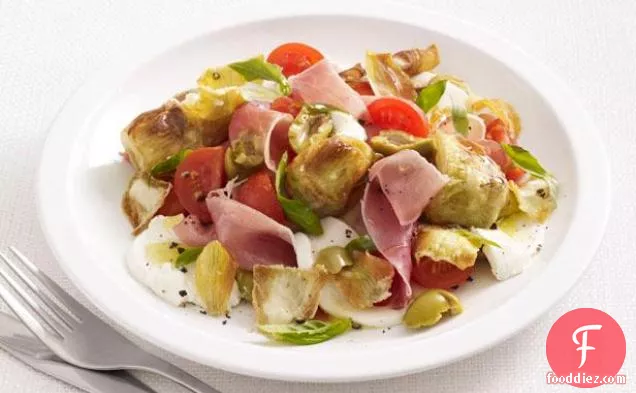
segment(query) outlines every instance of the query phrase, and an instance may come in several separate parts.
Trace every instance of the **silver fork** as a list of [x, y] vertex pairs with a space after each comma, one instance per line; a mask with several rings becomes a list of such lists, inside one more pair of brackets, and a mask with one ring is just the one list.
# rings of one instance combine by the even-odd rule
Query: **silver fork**
[[[15, 255], [17, 262], [0, 252], [0, 257], [15, 274], [17, 280], [8, 274], [4, 265], [0, 269], [0, 274], [14, 291], [10, 291], [0, 285], [0, 296], [29, 329], [37, 337], [64, 361], [79, 367], [96, 370], [141, 370], [155, 373], [166, 377], [196, 393], [221, 393], [205, 383], [168, 362], [143, 350], [117, 332], [74, 299], [40, 270], [20, 252], [15, 247], [10, 247], [11, 252]], [[67, 310], [57, 304], [63, 304]]]

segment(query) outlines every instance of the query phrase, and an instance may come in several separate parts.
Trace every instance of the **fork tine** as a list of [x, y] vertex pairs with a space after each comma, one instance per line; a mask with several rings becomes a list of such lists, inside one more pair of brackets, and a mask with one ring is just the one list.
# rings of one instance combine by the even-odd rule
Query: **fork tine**
[[64, 323], [68, 329], [72, 329], [73, 325], [75, 321], [75, 317], [72, 317], [70, 313], [61, 308], [55, 301], [51, 300], [51, 295], [46, 293], [41, 289], [41, 285], [39, 286], [18, 267], [12, 260], [8, 258], [1, 252], [0, 256], [11, 269], [35, 294], [55, 315], [58, 319]]
[[[33, 298], [23, 287], [6, 272], [4, 266], [0, 270], [0, 274], [18, 296], [17, 301], [19, 297], [31, 308], [32, 312], [39, 316], [51, 330], [61, 337], [63, 337], [63, 332], [68, 329], [64, 326], [50, 317], [50, 313], [47, 313], [43, 307], [37, 302]], [[6, 260], [6, 258], [1, 252], [0, 257]]]
[[89, 310], [82, 305], [51, 279], [44, 273], [24, 255], [14, 247], [10, 245], [9, 249], [22, 263], [25, 266], [30, 270], [38, 282], [48, 289], [51, 295], [57, 295], [60, 303], [64, 304], [78, 321], [80, 323], [83, 315], [92, 315]]
[[56, 342], [59, 342], [60, 337], [56, 334], [49, 332], [38, 319], [34, 317], [30, 311], [24, 306], [20, 300], [3, 286], [0, 286], [0, 298], [2, 298], [13, 312], [25, 325], [31, 332], [48, 346]]

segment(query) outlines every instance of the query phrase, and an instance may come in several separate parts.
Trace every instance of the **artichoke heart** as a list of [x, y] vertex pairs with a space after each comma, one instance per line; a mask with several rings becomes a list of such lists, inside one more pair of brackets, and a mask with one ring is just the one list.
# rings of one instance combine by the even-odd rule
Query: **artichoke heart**
[[234, 259], [219, 241], [214, 241], [206, 245], [201, 253], [197, 258], [195, 264], [195, 283], [197, 291], [205, 306], [207, 312], [212, 315], [224, 315], [230, 308], [230, 300], [236, 273], [238, 266]]
[[376, 95], [381, 96], [395, 96], [410, 100], [416, 100], [417, 93], [408, 75], [395, 63], [391, 54], [387, 53], [379, 53], [367, 52], [365, 60], [365, 68], [367, 72], [367, 77]]
[[395, 272], [394, 268], [389, 262], [382, 258], [377, 257], [367, 252], [354, 252], [353, 255], [354, 262], [352, 266], [343, 268], [333, 279], [337, 288], [353, 307], [360, 309], [364, 309], [372, 307], [376, 303], [386, 299], [391, 295], [390, 291]]
[[325, 282], [326, 274], [322, 269], [303, 270], [281, 265], [256, 265], [253, 270], [253, 283], [252, 302], [256, 315], [258, 324], [278, 324], [289, 323], [293, 321], [303, 321], [313, 318], [317, 310], [319, 299], [319, 294]]
[[146, 228], [147, 225], [163, 204], [172, 187], [171, 183], [156, 179], [145, 173], [141, 172], [137, 172], [131, 179], [125, 192], [122, 199], [122, 208], [129, 221], [133, 227], [133, 234], [136, 235]]
[[456, 231], [452, 229], [428, 225], [420, 225], [415, 238], [413, 250], [414, 260], [419, 261], [423, 258], [429, 258], [435, 261], [444, 261], [453, 264], [459, 269], [464, 270], [474, 265], [478, 255], [479, 247], [475, 246], [469, 239]]
[[307, 146], [320, 140], [328, 137], [332, 132], [334, 128], [334, 124], [329, 109], [320, 105], [308, 105], [306, 104], [291, 124], [289, 130], [289, 141], [294, 151], [299, 152]]
[[430, 138], [420, 138], [406, 132], [398, 130], [384, 130], [370, 140], [370, 144], [374, 151], [383, 155], [386, 156], [394, 154], [402, 150], [410, 149], [416, 151], [428, 159], [432, 159], [434, 155], [435, 145], [434, 141]]
[[121, 136], [122, 144], [133, 166], [137, 171], [148, 172], [157, 164], [163, 161], [168, 157], [176, 154], [183, 149], [201, 146], [201, 135], [197, 124], [190, 121], [182, 109], [170, 101], [159, 108], [140, 114], [122, 131]]
[[287, 187], [295, 199], [299, 199], [307, 204], [317, 213], [322, 216], [336, 215], [345, 208], [349, 195], [358, 183], [365, 175], [372, 162], [374, 157], [372, 149], [364, 142], [353, 138], [338, 135], [319, 141], [303, 150], [289, 166], [286, 178]]
[[264, 160], [263, 149], [264, 141], [262, 136], [248, 132], [243, 134], [231, 143], [225, 153], [225, 170], [229, 180], [237, 176], [242, 179], [248, 176], [264, 164]]
[[403, 50], [393, 54], [393, 60], [407, 75], [412, 76], [431, 70], [438, 66], [440, 62], [439, 52], [436, 45], [433, 44], [426, 48], [418, 48]]
[[451, 178], [441, 191], [431, 200], [424, 212], [427, 219], [433, 224], [454, 224], [466, 227], [476, 227], [489, 228], [496, 220], [507, 201], [508, 193], [507, 183], [504, 175], [498, 165], [488, 157], [479, 149], [456, 136], [443, 133], [436, 133], [434, 137], [436, 147], [435, 164], [440, 171]]
[[197, 81], [199, 86], [205, 86], [212, 89], [218, 89], [235, 86], [240, 86], [246, 83], [246, 79], [238, 72], [227, 66], [215, 68], [207, 68]]
[[520, 186], [513, 182], [509, 182], [510, 189], [516, 201], [519, 210], [534, 219], [540, 222], [544, 222], [557, 207], [556, 199], [557, 195], [557, 187], [554, 179], [550, 178], [543, 179], [539, 178], [534, 178]]
[[218, 89], [212, 89], [206, 86], [200, 86], [199, 88], [186, 94], [180, 104], [188, 120], [192, 123], [197, 125], [200, 135], [201, 143], [205, 146], [215, 146], [226, 140], [228, 136], [228, 128], [232, 115], [236, 108], [245, 102], [242, 94], [239, 88], [234, 86]]

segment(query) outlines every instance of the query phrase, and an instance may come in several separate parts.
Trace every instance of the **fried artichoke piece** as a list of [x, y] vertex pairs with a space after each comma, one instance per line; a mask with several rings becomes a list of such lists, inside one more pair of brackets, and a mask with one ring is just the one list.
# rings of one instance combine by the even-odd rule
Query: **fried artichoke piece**
[[230, 308], [230, 300], [237, 270], [238, 265], [234, 259], [219, 241], [213, 241], [206, 245], [201, 253], [196, 259], [194, 272], [196, 289], [204, 304], [207, 312], [211, 315], [222, 315], [228, 312]]
[[548, 179], [534, 178], [520, 186], [513, 182], [509, 182], [509, 186], [517, 205], [518, 210], [526, 214], [530, 217], [540, 222], [544, 222], [557, 207], [556, 199], [557, 197], [557, 187], [553, 178]]
[[474, 265], [478, 255], [479, 248], [466, 237], [452, 229], [428, 225], [420, 225], [415, 238], [413, 248], [413, 255], [415, 260], [419, 261], [423, 258], [429, 258], [436, 261], [444, 261], [453, 264], [459, 269], [464, 270]]
[[353, 82], [360, 82], [365, 81], [366, 72], [360, 63], [356, 63], [353, 67], [340, 72], [339, 75], [344, 81], [348, 83]]
[[381, 96], [395, 96], [410, 100], [415, 100], [418, 95], [408, 75], [395, 63], [391, 54], [387, 53], [379, 53], [367, 52], [365, 62], [365, 68], [367, 72], [367, 77], [376, 95]]
[[305, 105], [289, 127], [289, 141], [294, 151], [299, 152], [311, 144], [328, 137], [334, 129], [334, 123], [329, 109], [319, 105]]
[[145, 173], [141, 172], [137, 172], [131, 179], [125, 192], [122, 199], [122, 208], [129, 221], [133, 227], [133, 234], [136, 235], [146, 228], [147, 224], [162, 206], [172, 187], [171, 183], [156, 179]]
[[432, 224], [454, 224], [466, 227], [474, 227], [489, 228], [497, 219], [507, 200], [508, 192], [507, 183], [504, 175], [498, 165], [484, 154], [482, 149], [460, 137], [439, 132], [434, 137], [436, 148], [435, 163], [440, 172], [452, 178], [437, 195], [433, 198], [424, 211], [426, 217]]
[[148, 172], [158, 163], [186, 148], [193, 148], [201, 145], [201, 135], [197, 123], [191, 122], [181, 108], [173, 102], [169, 102], [159, 108], [143, 113], [136, 117], [121, 133], [121, 141], [124, 148], [127, 153], [131, 163], [136, 170], [142, 172]]
[[258, 324], [282, 324], [294, 321], [304, 321], [314, 317], [319, 303], [319, 294], [325, 282], [326, 274], [322, 269], [305, 270], [279, 265], [256, 265], [253, 271], [253, 283], [252, 302], [256, 315]]
[[395, 272], [394, 268], [389, 262], [382, 258], [377, 257], [367, 252], [354, 252], [353, 255], [354, 262], [352, 266], [343, 268], [333, 279], [337, 287], [343, 295], [353, 307], [360, 309], [370, 308], [376, 303], [386, 299], [391, 295], [390, 291]]
[[186, 94], [180, 104], [189, 122], [197, 126], [200, 134], [201, 143], [205, 146], [214, 146], [218, 145], [226, 140], [228, 136], [228, 128], [232, 115], [236, 108], [245, 102], [240, 90], [238, 87], [229, 87], [215, 90], [206, 86], [202, 86], [197, 89]]
[[418, 138], [406, 132], [398, 130], [387, 130], [379, 132], [380, 134], [370, 139], [370, 144], [374, 151], [379, 153], [385, 156], [394, 154], [402, 150], [410, 149], [416, 151], [426, 158], [432, 158], [434, 156], [435, 146], [434, 141], [430, 138]]
[[264, 142], [262, 136], [249, 133], [245, 133], [231, 143], [225, 153], [225, 170], [229, 180], [237, 176], [241, 179], [245, 178], [262, 166], [264, 162], [263, 147]]
[[287, 187], [295, 199], [299, 199], [306, 203], [317, 213], [322, 216], [335, 215], [343, 210], [347, 203], [348, 198], [352, 190], [363, 177], [372, 163], [374, 157], [372, 149], [364, 142], [353, 138], [338, 135], [320, 141], [309, 146], [300, 153], [289, 166], [286, 178]]
[[423, 49], [421, 48], [416, 48], [397, 52], [392, 56], [393, 60], [407, 75], [412, 76], [416, 75], [422, 72], [429, 71], [433, 69], [439, 65], [440, 61], [437, 45], [433, 44], [428, 47]]

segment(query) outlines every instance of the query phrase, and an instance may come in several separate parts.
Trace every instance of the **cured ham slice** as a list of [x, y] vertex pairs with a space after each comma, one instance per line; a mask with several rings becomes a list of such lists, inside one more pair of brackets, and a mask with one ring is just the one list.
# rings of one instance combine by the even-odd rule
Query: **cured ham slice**
[[310, 252], [297, 245], [299, 243], [290, 229], [256, 210], [226, 197], [210, 194], [206, 200], [207, 205], [215, 225], [218, 239], [229, 251], [241, 268], [250, 270], [256, 265], [269, 265], [280, 264], [288, 266], [296, 266], [298, 258], [311, 258]]
[[262, 152], [266, 166], [271, 170], [275, 170], [278, 163], [284, 152], [291, 149], [289, 145], [288, 136], [289, 127], [294, 118], [291, 115], [272, 110], [266, 106], [259, 104], [250, 102], [243, 105], [234, 112], [229, 127], [229, 140], [232, 142], [246, 135], [250, 135], [254, 137], [254, 142], [257, 153]]
[[413, 293], [409, 282], [412, 268], [411, 245], [413, 226], [424, 208], [437, 192], [441, 190], [448, 180], [435, 167], [414, 151], [404, 150], [381, 160], [374, 164], [369, 173], [369, 180], [362, 201], [362, 216], [367, 230], [379, 251], [394, 267], [399, 275], [392, 288], [392, 308], [403, 308]]
[[213, 224], [204, 224], [194, 215], [189, 215], [173, 228], [173, 230], [179, 239], [179, 241], [188, 246], [195, 247], [201, 247], [216, 239], [216, 231]]
[[307, 103], [314, 104], [323, 104], [332, 106], [343, 110], [358, 118], [362, 117], [367, 112], [366, 106], [358, 93], [354, 90], [341, 78], [333, 65], [326, 60], [321, 60], [304, 71], [290, 78], [290, 82], [295, 96]]

